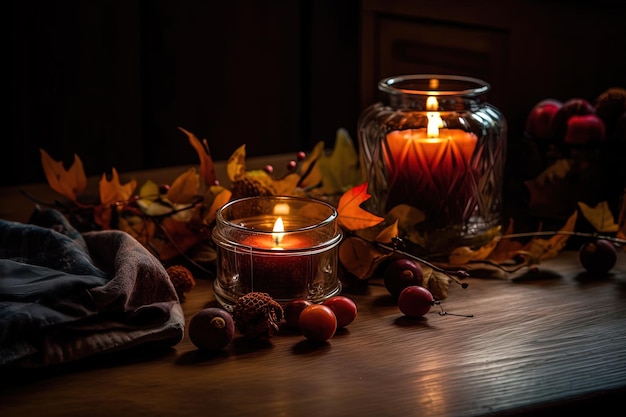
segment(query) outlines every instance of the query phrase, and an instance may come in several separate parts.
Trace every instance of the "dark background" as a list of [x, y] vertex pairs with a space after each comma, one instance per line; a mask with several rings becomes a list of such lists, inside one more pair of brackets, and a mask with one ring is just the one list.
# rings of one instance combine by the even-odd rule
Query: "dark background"
[[501, 109], [509, 122], [510, 142], [521, 135], [526, 114], [535, 103], [550, 96], [564, 101], [575, 96], [593, 100], [609, 87], [626, 85], [626, 34], [623, 26], [626, 8], [623, 0], [598, 0], [591, 2], [520, 0], [487, 1], [311, 0], [236, 0], [220, 2], [208, 0], [125, 0], [57, 1], [9, 0], [8, 4], [10, 56], [5, 65], [10, 68], [8, 81], [9, 125], [2, 142], [0, 185], [45, 181], [38, 148], [43, 148], [55, 159], [70, 162], [75, 152], [82, 159], [87, 175], [99, 175], [115, 167], [119, 172], [197, 163], [197, 155], [178, 126], [208, 140], [214, 160], [227, 159], [235, 149], [244, 143], [249, 157], [310, 150], [320, 140], [332, 146], [337, 128], [346, 128], [356, 142], [357, 119], [363, 108], [376, 100], [376, 82], [387, 76], [409, 73], [453, 73], [481, 78], [493, 85], [489, 101]]

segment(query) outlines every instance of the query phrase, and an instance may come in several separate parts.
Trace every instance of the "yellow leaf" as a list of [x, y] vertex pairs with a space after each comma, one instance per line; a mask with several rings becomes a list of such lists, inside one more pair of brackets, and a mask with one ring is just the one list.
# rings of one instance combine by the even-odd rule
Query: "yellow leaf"
[[[530, 241], [527, 246], [528, 252], [534, 257], [540, 260], [548, 259], [557, 256], [566, 244], [570, 236], [569, 234], [557, 234], [546, 240], [537, 238]], [[570, 233], [574, 231], [577, 218], [577, 211], [568, 218], [566, 224], [558, 231]]]
[[133, 193], [136, 187], [136, 181], [134, 179], [123, 185], [119, 181], [119, 176], [115, 168], [112, 168], [112, 174], [111, 181], [108, 181], [105, 174], [103, 174], [100, 180], [99, 185], [100, 200], [102, 205], [110, 205], [117, 202], [129, 200]]
[[359, 164], [359, 159], [358, 154], [353, 142], [348, 133], [344, 128], [337, 131], [334, 148], [331, 155], [327, 156], [323, 152], [317, 163], [322, 175], [322, 185], [324, 193], [332, 195], [332, 194], [341, 193], [363, 181], [362, 174]]
[[353, 231], [373, 226], [378, 224], [384, 220], [384, 219], [373, 214], [361, 208], [360, 205], [371, 197], [367, 192], [368, 182], [362, 184], [354, 187], [344, 193], [339, 201], [337, 210], [339, 215], [338, 220], [340, 225], [346, 229]]
[[602, 201], [592, 208], [583, 202], [577, 202], [583, 215], [592, 225], [598, 232], [609, 233], [617, 232], [619, 227], [615, 222], [614, 218], [607, 201]]
[[465, 246], [454, 249], [449, 256], [449, 263], [453, 265], [461, 265], [466, 264], [472, 261], [487, 259], [496, 247], [499, 241], [499, 237], [494, 237], [489, 243], [473, 251], [470, 247]]
[[376, 242], [385, 243], [391, 243], [393, 238], [399, 236], [398, 227], [398, 222], [397, 219], [394, 223], [388, 226], [379, 233], [378, 234], [375, 239]]
[[226, 168], [228, 177], [231, 181], [235, 181], [242, 178], [246, 172], [246, 163], [245, 158], [246, 156], [245, 145], [241, 145], [230, 157], [227, 162]]
[[318, 162], [324, 153], [325, 149], [325, 143], [320, 140], [313, 149], [302, 162], [300, 165], [300, 172], [302, 176], [299, 186], [306, 189], [307, 188], [317, 186], [322, 182], [323, 178]]
[[202, 142], [192, 133], [179, 126], [179, 129], [187, 135], [190, 143], [197, 153], [200, 160], [200, 172], [205, 184], [209, 186], [215, 184], [217, 179], [214, 164], [210, 152], [207, 140], [203, 138]]
[[53, 160], [45, 150], [40, 149], [41, 160], [44, 172], [49, 185], [53, 190], [73, 201], [76, 202], [78, 195], [84, 191], [87, 185], [87, 181], [82, 162], [79, 157], [75, 154], [73, 163], [68, 170], [65, 170], [62, 162]]
[[155, 201], [159, 196], [159, 186], [151, 180], [147, 180], [142, 186], [139, 191], [139, 195], [140, 199], [145, 200], [151, 202]]
[[170, 187], [167, 193], [167, 199], [175, 204], [190, 204], [198, 194], [200, 185], [199, 176], [195, 168], [191, 168], [176, 178]]
[[272, 188], [274, 189], [274, 195], [281, 196], [286, 196], [293, 195], [300, 181], [300, 175], [296, 173], [291, 173], [278, 180], [273, 180]]

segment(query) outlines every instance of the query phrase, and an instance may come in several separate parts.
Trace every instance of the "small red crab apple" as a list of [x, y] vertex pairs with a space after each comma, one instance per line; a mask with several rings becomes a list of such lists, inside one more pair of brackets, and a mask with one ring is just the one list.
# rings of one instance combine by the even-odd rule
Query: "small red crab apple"
[[316, 342], [324, 342], [333, 337], [337, 329], [337, 319], [334, 312], [327, 306], [320, 304], [313, 304], [303, 309], [299, 318], [299, 327], [302, 334], [311, 341]]
[[329, 298], [321, 303], [330, 308], [336, 316], [338, 328], [343, 328], [347, 326], [356, 319], [358, 311], [357, 306], [353, 300], [345, 296], [338, 295]]
[[435, 300], [431, 292], [424, 287], [417, 285], [411, 285], [402, 290], [398, 298], [398, 306], [401, 312], [406, 316], [412, 318], [422, 317], [429, 311], [431, 307], [435, 305]]

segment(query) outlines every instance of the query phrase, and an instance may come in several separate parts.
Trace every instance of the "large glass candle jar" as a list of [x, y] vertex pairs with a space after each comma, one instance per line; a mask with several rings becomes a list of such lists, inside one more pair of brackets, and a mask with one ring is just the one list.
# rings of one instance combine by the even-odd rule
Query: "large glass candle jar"
[[217, 247], [217, 276], [214, 282], [214, 290], [217, 301], [230, 312], [240, 296], [250, 292], [266, 292], [282, 305], [294, 299], [306, 299], [317, 303], [341, 292], [341, 283], [338, 276], [338, 246], [343, 236], [337, 222], [338, 213], [334, 207], [322, 201], [298, 197], [267, 196], [245, 198], [229, 202], [218, 211], [216, 225], [213, 231], [213, 239]]
[[440, 75], [409, 75], [391, 77], [380, 81], [378, 85], [382, 100], [365, 109], [358, 122], [358, 133], [361, 163], [371, 196], [371, 210], [391, 221], [398, 220], [401, 236], [409, 251], [416, 255], [434, 258], [448, 255], [456, 247], [481, 245], [497, 234], [501, 220], [507, 126], [504, 117], [498, 109], [486, 102], [486, 94], [490, 86], [482, 80], [467, 77]]

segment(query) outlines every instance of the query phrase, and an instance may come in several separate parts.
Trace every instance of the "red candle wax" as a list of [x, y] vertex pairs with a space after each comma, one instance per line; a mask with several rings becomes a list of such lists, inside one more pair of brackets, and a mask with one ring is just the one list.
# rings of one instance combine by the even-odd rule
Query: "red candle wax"
[[246, 237], [241, 243], [250, 249], [238, 249], [237, 258], [237, 265], [239, 277], [239, 284], [241, 291], [246, 292], [257, 291], [269, 293], [274, 299], [289, 299], [308, 296], [308, 283], [315, 275], [317, 268], [313, 264], [314, 256], [300, 254], [292, 254], [291, 250], [305, 250], [311, 246], [313, 242], [307, 238], [287, 234], [276, 246], [275, 237], [269, 235], [257, 235]]
[[457, 221], [464, 220], [471, 212], [473, 191], [471, 186], [474, 182], [472, 177], [471, 158], [477, 143], [476, 135], [457, 129], [439, 129], [436, 137], [430, 137], [425, 128], [389, 132], [386, 137], [385, 160], [387, 169], [389, 192], [387, 202], [387, 211], [399, 204], [407, 204], [423, 210], [429, 214], [436, 214], [440, 216], [444, 213], [448, 213], [447, 219]]

